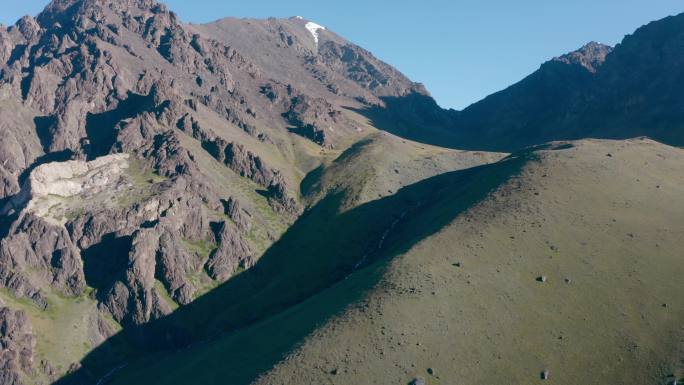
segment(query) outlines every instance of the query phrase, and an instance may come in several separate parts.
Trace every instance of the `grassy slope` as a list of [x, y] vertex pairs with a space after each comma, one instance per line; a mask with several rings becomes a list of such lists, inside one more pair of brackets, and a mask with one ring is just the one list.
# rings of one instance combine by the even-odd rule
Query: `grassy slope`
[[[499, 167], [511, 167], [511, 161], [454, 179], [445, 188], [424, 181], [414, 197], [426, 193], [432, 203], [391, 234], [386, 243], [404, 246], [382, 252], [392, 257], [368, 267], [286, 311], [250, 327], [224, 336], [217, 341], [166, 356], [156, 356], [127, 368], [114, 383], [249, 383], [261, 372], [260, 384], [350, 383], [407, 383], [416, 376], [426, 376], [430, 384], [449, 383], [535, 383], [543, 369], [551, 371], [550, 383], [563, 384], [624, 383], [659, 384], [670, 371], [681, 375], [684, 301], [677, 290], [684, 268], [681, 256], [681, 235], [684, 230], [684, 151], [647, 141], [582, 141], [575, 148], [539, 152], [541, 161], [528, 162], [519, 177], [514, 177], [480, 204], [472, 189], [499, 185], [491, 179], [514, 174], [515, 167], [498, 176], [491, 173]], [[543, 285], [534, 279], [542, 274], [549, 278]], [[387, 207], [394, 207], [397, 202], [386, 197]], [[427, 368], [435, 368], [435, 377], [426, 373]]]
[[[540, 381], [539, 372], [549, 369], [553, 384], [596, 384], [601, 383], [662, 384], [670, 372], [683, 377], [684, 333], [680, 323], [684, 316], [684, 299], [680, 293], [679, 277], [684, 273], [681, 235], [684, 231], [684, 151], [647, 141], [615, 142], [583, 141], [576, 148], [542, 153], [542, 162], [529, 165], [520, 179], [513, 179], [509, 185], [435, 235], [424, 240], [394, 262], [363, 308], [353, 309], [317, 330], [297, 352], [261, 379], [262, 384], [336, 383], [406, 383], [416, 376], [425, 376], [430, 384], [479, 384], [500, 382], [528, 384]], [[549, 279], [542, 285], [534, 279], [544, 274]], [[436, 376], [429, 376], [427, 368], [434, 368]], [[461, 261], [461, 268], [452, 265]], [[337, 368], [337, 375], [328, 374]]]
[[[99, 315], [95, 301], [86, 294], [77, 298], [67, 298], [58, 293], [52, 292], [45, 293], [48, 300], [48, 309], [44, 311], [38, 308], [33, 302], [23, 299], [17, 299], [5, 290], [0, 290], [0, 304], [15, 310], [21, 310], [25, 311], [31, 323], [36, 339], [34, 364], [36, 369], [35, 378], [29, 379], [29, 383], [43, 383], [47, 381], [39, 367], [40, 360], [48, 360], [58, 374], [65, 374], [71, 365], [78, 362], [83, 358], [94, 348], [98, 333], [96, 329]], [[112, 326], [116, 323], [111, 320]]]
[[[380, 277], [374, 269], [354, 269], [361, 262], [360, 266], [397, 251], [381, 241], [393, 230], [418, 224], [411, 235], [390, 243], [407, 247], [418, 239], [434, 232], [517, 171], [525, 159], [512, 159], [501, 164], [442, 174], [403, 188], [393, 195], [344, 210], [346, 189], [333, 192], [300, 219], [266, 254], [255, 267], [148, 329], [164, 331], [166, 326], [181, 326], [198, 339], [209, 341], [168, 357], [156, 355], [143, 358], [117, 374], [116, 382], [125, 383], [146, 383], [152, 381], [164, 383], [248, 383], [281, 359], [308, 334], [332, 316], [360, 299], [365, 291], [371, 288]], [[369, 278], [347, 290], [336, 292], [334, 299], [316, 294], [329, 292], [326, 288], [353, 282], [349, 277], [354, 271]], [[96, 352], [85, 361], [85, 366], [98, 365], [98, 356]], [[451, 200], [450, 196], [460, 196], [459, 200]], [[225, 330], [220, 336], [214, 333], [219, 330]]]

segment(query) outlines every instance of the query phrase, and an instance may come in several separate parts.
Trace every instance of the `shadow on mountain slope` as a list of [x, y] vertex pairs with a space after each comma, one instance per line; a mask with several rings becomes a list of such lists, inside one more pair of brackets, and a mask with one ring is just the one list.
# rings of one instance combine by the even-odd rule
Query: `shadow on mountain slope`
[[[471, 151], [516, 152], [524, 148], [554, 141], [575, 140], [590, 138], [620, 140], [641, 137], [647, 137], [672, 146], [684, 146], [684, 129], [680, 104], [670, 98], [663, 98], [662, 104], [639, 104], [631, 105], [614, 95], [596, 96], [599, 92], [593, 89], [601, 87], [593, 83], [575, 81], [574, 84], [584, 84], [585, 89], [559, 91], [548, 85], [549, 81], [547, 72], [536, 72], [518, 83], [460, 111], [441, 109], [431, 97], [413, 93], [402, 97], [383, 97], [384, 106], [370, 106], [353, 110], [369, 119], [372, 125], [382, 130], [413, 141], [444, 147]], [[541, 68], [548, 71], [560, 64], [549, 63]], [[584, 100], [597, 100], [591, 104]]]
[[438, 231], [519, 172], [526, 162], [534, 157], [531, 151], [491, 165], [443, 174], [404, 188], [392, 196], [377, 200], [345, 212], [338, 211], [345, 192], [341, 191], [331, 194], [302, 216], [277, 243], [270, 248], [253, 268], [237, 276], [218, 288], [166, 317], [138, 327], [129, 327], [93, 351], [83, 360], [81, 369], [60, 380], [56, 384], [75, 384], [94, 383], [105, 376], [107, 382], [131, 384], [140, 383], [160, 383], [247, 384], [281, 360], [319, 326], [349, 306], [359, 302], [367, 291], [378, 285], [388, 261], [426, 237]]
[[414, 92], [401, 97], [380, 97], [385, 106], [371, 105], [358, 109], [350, 109], [369, 119], [372, 126], [382, 130], [412, 141], [449, 148], [460, 149], [466, 149], [461, 147], [455, 132], [452, 128], [459, 114], [456, 110], [443, 110], [432, 97]]
[[148, 95], [141, 95], [129, 92], [126, 99], [121, 101], [118, 106], [114, 109], [100, 113], [88, 113], [86, 119], [86, 131], [90, 144], [87, 153], [89, 160], [108, 154], [110, 150], [116, 141], [118, 133], [117, 126], [123, 121], [136, 116], [145, 111], [152, 111], [154, 108], [154, 97], [152, 94]]

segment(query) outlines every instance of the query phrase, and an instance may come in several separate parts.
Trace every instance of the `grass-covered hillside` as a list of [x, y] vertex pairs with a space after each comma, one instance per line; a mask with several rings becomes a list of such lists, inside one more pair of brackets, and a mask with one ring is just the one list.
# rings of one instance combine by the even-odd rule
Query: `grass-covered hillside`
[[[310, 383], [407, 383], [420, 376], [430, 384], [473, 383], [535, 383], [548, 370], [550, 383], [665, 383], [670, 374], [682, 376], [681, 354], [683, 334], [679, 320], [684, 316], [684, 304], [677, 286], [684, 269], [680, 246], [684, 223], [684, 173], [680, 166], [684, 156], [682, 150], [647, 140], [560, 143], [506, 159], [494, 165], [435, 177], [403, 189], [393, 195], [344, 213], [361, 228], [382, 212], [389, 217], [401, 217], [400, 201], [423, 205], [420, 212], [406, 214], [384, 235], [387, 243], [367, 262], [297, 301], [287, 299], [290, 293], [302, 293], [327, 272], [328, 261], [355, 255], [356, 234], [353, 226], [326, 226], [316, 223], [320, 239], [337, 230], [340, 241], [314, 259], [303, 259], [307, 249], [291, 248], [293, 259], [278, 266], [279, 273], [240, 308], [262, 317], [248, 328], [235, 327], [216, 338], [171, 354], [155, 355], [129, 365], [117, 375], [115, 383], [299, 384]], [[231, 325], [237, 318], [231, 304], [216, 310], [226, 313], [223, 325]], [[311, 248], [323, 247], [308, 231]], [[318, 271], [304, 279], [288, 279], [305, 272]]]

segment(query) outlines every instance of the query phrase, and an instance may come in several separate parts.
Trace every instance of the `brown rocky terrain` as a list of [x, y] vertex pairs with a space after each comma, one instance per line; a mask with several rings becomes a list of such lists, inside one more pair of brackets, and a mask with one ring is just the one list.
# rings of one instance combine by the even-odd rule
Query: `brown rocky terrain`
[[35, 346], [35, 339], [32, 333], [32, 327], [25, 313], [21, 311], [14, 311], [3, 306], [0, 310], [0, 383], [10, 385], [17, 385], [22, 384], [25, 377], [30, 375], [38, 368], [34, 361], [33, 354]]

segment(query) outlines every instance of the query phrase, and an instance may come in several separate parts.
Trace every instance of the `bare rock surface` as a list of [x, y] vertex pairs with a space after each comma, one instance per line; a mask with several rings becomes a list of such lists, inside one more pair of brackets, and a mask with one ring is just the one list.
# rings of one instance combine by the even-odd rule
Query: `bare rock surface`
[[26, 385], [25, 378], [33, 374], [36, 369], [36, 363], [34, 363], [33, 358], [36, 342], [33, 334], [31, 325], [25, 313], [21, 311], [13, 311], [6, 307], [0, 307], [0, 383], [8, 385]]
[[42, 165], [33, 170], [24, 185], [21, 192], [3, 209], [3, 213], [10, 214], [14, 211], [25, 210], [43, 218], [49, 218], [49, 209], [64, 199], [79, 196], [80, 199], [88, 200], [105, 191], [114, 192], [124, 183], [123, 175], [128, 166], [129, 154], [117, 154], [98, 158], [90, 162], [80, 161], [55, 162]]
[[579, 65], [585, 68], [590, 72], [595, 73], [601, 65], [605, 62], [607, 55], [613, 51], [613, 47], [596, 42], [590, 42], [578, 50], [559, 57], [554, 59], [553, 60], [568, 64], [574, 64]]

